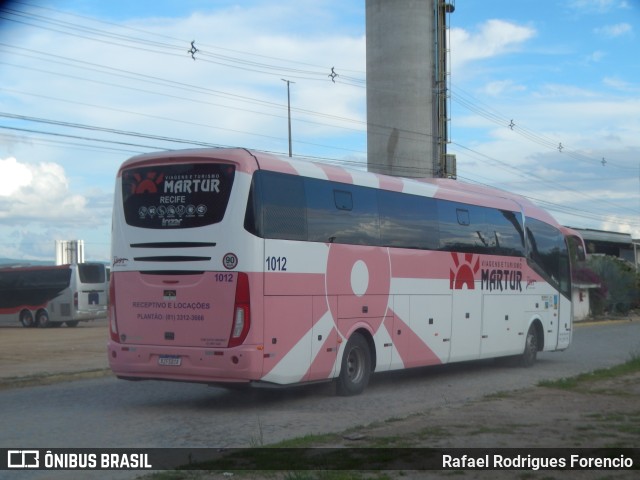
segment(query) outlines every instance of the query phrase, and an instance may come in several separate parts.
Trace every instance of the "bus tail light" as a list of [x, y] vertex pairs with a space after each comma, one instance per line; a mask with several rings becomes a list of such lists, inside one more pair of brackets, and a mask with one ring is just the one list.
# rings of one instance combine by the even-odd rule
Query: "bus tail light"
[[74, 293], [73, 301], [75, 309], [77, 310], [79, 305], [78, 293], [76, 290]]
[[109, 284], [109, 292], [108, 313], [109, 325], [110, 337], [112, 341], [119, 343], [119, 337], [118, 333], [116, 317], [115, 298], [115, 280], [112, 274]]
[[230, 338], [228, 343], [228, 347], [234, 347], [242, 344], [246, 338], [248, 334], [250, 326], [250, 299], [248, 275], [245, 273], [238, 273], [236, 288], [232, 328]]

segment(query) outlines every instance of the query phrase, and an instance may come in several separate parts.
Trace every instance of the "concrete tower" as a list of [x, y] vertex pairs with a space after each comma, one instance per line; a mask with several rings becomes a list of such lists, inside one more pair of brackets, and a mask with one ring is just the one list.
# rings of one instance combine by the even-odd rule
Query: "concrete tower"
[[441, 163], [446, 145], [446, 112], [442, 112], [442, 106], [446, 107], [446, 102], [441, 100], [442, 91], [446, 95], [446, 70], [444, 36], [445, 3], [441, 0], [366, 0], [367, 124], [368, 171], [406, 177], [428, 177], [439, 176]]

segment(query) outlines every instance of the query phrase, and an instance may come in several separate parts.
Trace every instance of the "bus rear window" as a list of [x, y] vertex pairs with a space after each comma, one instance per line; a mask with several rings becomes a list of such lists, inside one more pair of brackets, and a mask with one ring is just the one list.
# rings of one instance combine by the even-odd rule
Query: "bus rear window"
[[77, 265], [81, 282], [87, 284], [97, 284], [106, 282], [106, 266], [99, 264], [91, 264], [81, 263]]
[[223, 219], [229, 199], [235, 173], [235, 166], [226, 164], [174, 164], [132, 168], [124, 171], [122, 175], [122, 193], [126, 223], [136, 227], [156, 229], [194, 228], [218, 223]]

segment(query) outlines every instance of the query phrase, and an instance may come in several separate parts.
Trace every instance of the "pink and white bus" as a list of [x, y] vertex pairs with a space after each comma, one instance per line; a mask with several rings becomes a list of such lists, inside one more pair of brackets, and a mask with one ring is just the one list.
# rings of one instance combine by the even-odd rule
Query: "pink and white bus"
[[125, 162], [118, 171], [113, 215], [109, 359], [111, 369], [120, 378], [132, 380], [153, 379], [222, 384], [289, 385], [335, 379], [338, 393], [348, 395], [362, 392], [373, 372], [505, 356], [519, 356], [525, 366], [534, 363], [538, 351], [566, 350], [572, 339], [571, 271], [567, 239], [553, 217], [524, 198], [509, 193], [446, 179], [409, 180], [291, 159], [243, 149], [209, 149], [164, 152], [137, 156]]

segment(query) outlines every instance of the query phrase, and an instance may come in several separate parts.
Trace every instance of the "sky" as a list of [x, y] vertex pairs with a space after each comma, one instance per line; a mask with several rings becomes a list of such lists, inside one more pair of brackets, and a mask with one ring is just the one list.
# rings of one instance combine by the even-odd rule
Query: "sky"
[[[0, 258], [27, 260], [55, 260], [55, 240], [84, 240], [86, 260], [108, 261], [115, 176], [120, 164], [133, 155], [150, 151], [208, 146], [238, 146], [288, 155], [287, 79], [291, 102], [293, 155], [358, 168], [367, 166], [365, 1], [361, 0], [161, 0], [133, 2], [129, 0], [23, 0], [0, 2]], [[489, 185], [524, 195], [545, 208], [563, 225], [629, 233], [640, 237], [640, 0], [457, 0], [449, 17], [450, 75], [450, 141], [447, 150], [456, 156], [459, 180]]]

